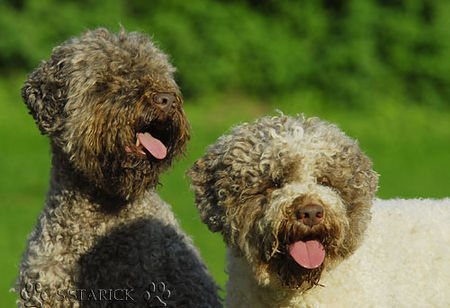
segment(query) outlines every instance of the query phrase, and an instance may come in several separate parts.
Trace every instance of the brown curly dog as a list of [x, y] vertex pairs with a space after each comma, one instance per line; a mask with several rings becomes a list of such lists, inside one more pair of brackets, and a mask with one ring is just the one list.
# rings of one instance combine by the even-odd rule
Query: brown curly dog
[[174, 158], [184, 153], [189, 134], [189, 123], [185, 115], [180, 92], [173, 78], [174, 68], [168, 61], [168, 57], [145, 36], [138, 33], [126, 33], [123, 29], [116, 35], [104, 29], [97, 29], [67, 41], [54, 49], [50, 60], [44, 61], [30, 76], [22, 90], [23, 97], [42, 134], [49, 136], [53, 156], [50, 184], [46, 204], [30, 237], [21, 265], [16, 287], [19, 306], [54, 307], [122, 307], [128, 305], [142, 307], [158, 304], [180, 307], [213, 307], [220, 306], [217, 288], [205, 265], [190, 240], [181, 230], [169, 206], [161, 200], [154, 190], [160, 174], [169, 168]]

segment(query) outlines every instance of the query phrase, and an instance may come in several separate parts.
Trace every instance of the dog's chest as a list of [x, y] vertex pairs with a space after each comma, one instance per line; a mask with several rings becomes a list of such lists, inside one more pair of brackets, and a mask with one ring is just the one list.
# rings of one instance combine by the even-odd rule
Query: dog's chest
[[[179, 226], [169, 207], [153, 192], [147, 192], [144, 197], [128, 205], [116, 212], [107, 213], [100, 211], [98, 205], [92, 204], [83, 200], [55, 200], [49, 199], [48, 203], [53, 206], [47, 206], [38, 219], [38, 223], [30, 236], [29, 246], [24, 256], [24, 265], [39, 273], [47, 273], [51, 276], [66, 276], [76, 269], [77, 263], [80, 257], [91, 251], [99, 242], [113, 234], [128, 234], [128, 237], [132, 237], [136, 230], [147, 230], [148, 226], [161, 225]], [[53, 271], [49, 271], [47, 267], [51, 267]], [[58, 201], [57, 207], [53, 205]], [[65, 262], [57, 261], [61, 259]]]

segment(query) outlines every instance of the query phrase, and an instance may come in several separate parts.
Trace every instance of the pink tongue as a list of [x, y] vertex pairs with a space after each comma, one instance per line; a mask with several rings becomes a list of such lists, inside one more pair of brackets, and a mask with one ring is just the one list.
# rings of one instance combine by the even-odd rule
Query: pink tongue
[[163, 143], [146, 132], [147, 133], [139, 133], [138, 132], [137, 137], [142, 145], [156, 158], [159, 159], [163, 159], [166, 157], [167, 153], [167, 149]]
[[325, 251], [321, 243], [316, 240], [311, 240], [306, 242], [300, 241], [296, 242], [289, 247], [289, 251], [294, 260], [300, 265], [305, 268], [311, 269], [319, 267], [323, 263], [325, 256]]

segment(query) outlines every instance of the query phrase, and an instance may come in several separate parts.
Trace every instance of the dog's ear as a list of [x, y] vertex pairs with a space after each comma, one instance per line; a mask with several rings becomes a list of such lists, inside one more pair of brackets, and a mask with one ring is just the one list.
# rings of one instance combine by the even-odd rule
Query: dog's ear
[[186, 173], [191, 179], [191, 188], [195, 194], [195, 202], [200, 214], [200, 218], [208, 227], [213, 232], [218, 232], [223, 231], [224, 223], [224, 210], [218, 203], [218, 192], [216, 190], [216, 172], [220, 164], [220, 160], [217, 154], [210, 152], [195, 162], [193, 166]]
[[373, 199], [375, 198], [375, 193], [376, 193], [378, 189], [378, 185], [379, 175], [378, 173], [371, 169], [368, 171], [367, 178], [367, 185], [369, 193], [370, 198]]
[[63, 78], [61, 78], [60, 64], [53, 60], [48, 61], [42, 61], [40, 65], [34, 72], [29, 75], [27, 80], [21, 90], [24, 101], [43, 135], [48, 134], [50, 135], [58, 131], [62, 128], [62, 116], [64, 107], [67, 97]]

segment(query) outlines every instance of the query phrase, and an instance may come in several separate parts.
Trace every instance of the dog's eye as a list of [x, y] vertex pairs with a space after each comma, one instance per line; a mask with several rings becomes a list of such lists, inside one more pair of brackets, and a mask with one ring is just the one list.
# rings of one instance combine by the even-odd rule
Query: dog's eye
[[282, 180], [278, 179], [276, 180], [274, 180], [272, 184], [272, 187], [276, 189], [281, 188], [283, 185]]
[[317, 178], [317, 183], [324, 186], [332, 186], [331, 183], [331, 182], [328, 177], [324, 176]]
[[282, 187], [282, 182], [277, 180], [278, 181], [272, 181], [272, 182], [269, 187], [266, 188], [266, 192], [270, 193], [271, 192]]

